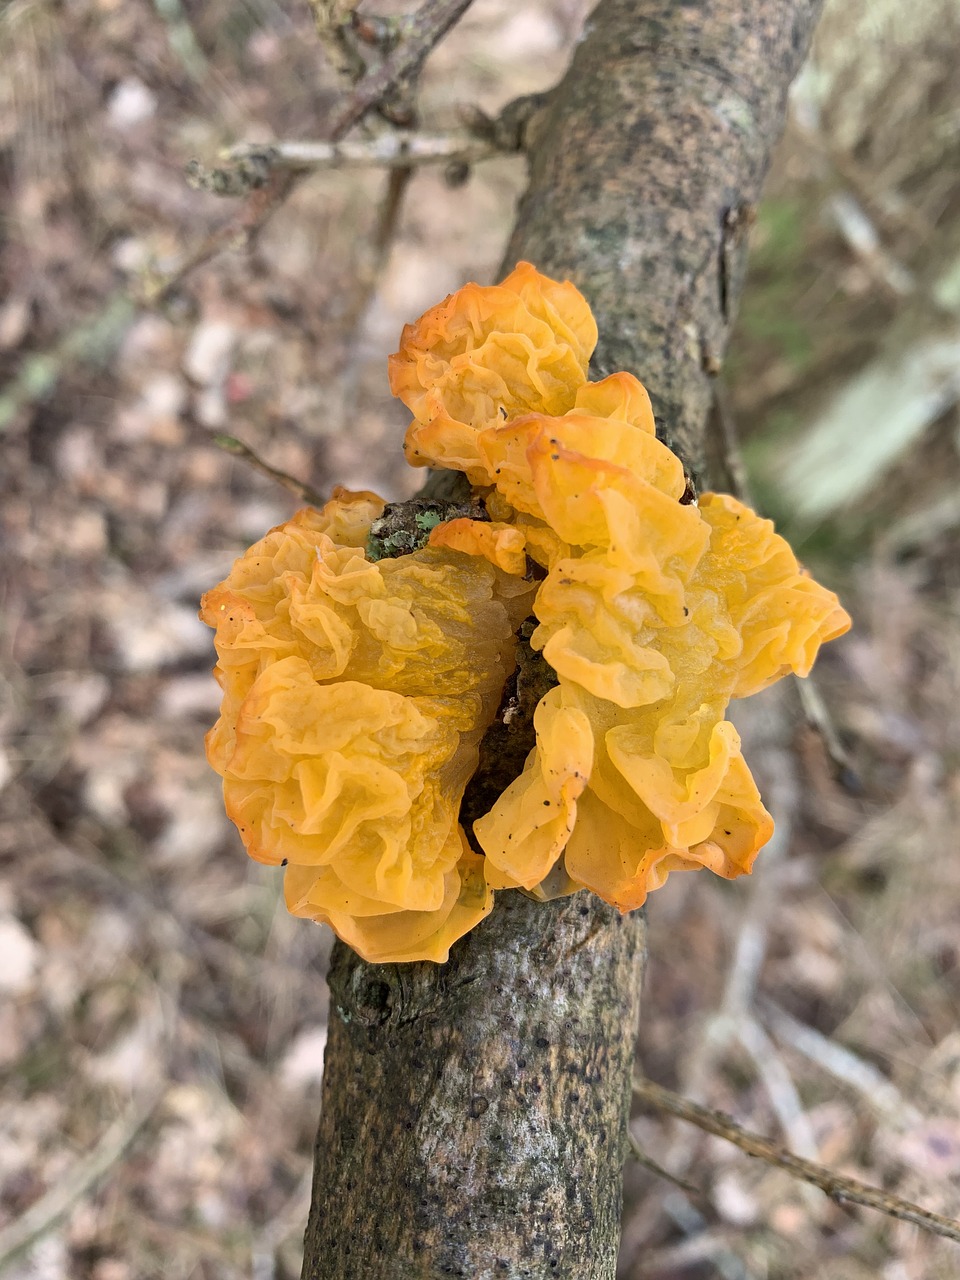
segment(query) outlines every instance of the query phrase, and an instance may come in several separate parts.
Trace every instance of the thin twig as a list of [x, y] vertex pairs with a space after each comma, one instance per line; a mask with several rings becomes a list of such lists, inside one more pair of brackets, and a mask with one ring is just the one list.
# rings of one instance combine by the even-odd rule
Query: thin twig
[[272, 171], [292, 171], [300, 174], [320, 170], [368, 167], [405, 168], [422, 165], [456, 163], [470, 165], [503, 154], [503, 149], [489, 138], [480, 138], [465, 130], [441, 134], [428, 134], [411, 131], [384, 131], [371, 137], [350, 138], [337, 142], [319, 141], [282, 141], [271, 144], [238, 144], [223, 152], [223, 163], [208, 171], [196, 161], [189, 164], [187, 180], [191, 186], [223, 196], [235, 196], [263, 186]]
[[342, 418], [346, 419], [355, 407], [365, 325], [375, 298], [379, 281], [387, 262], [402, 208], [404, 197], [413, 175], [413, 168], [405, 167], [390, 169], [382, 200], [378, 208], [376, 224], [369, 241], [370, 253], [368, 259], [357, 273], [357, 289], [342, 323], [346, 358], [341, 370], [343, 393]]
[[629, 1145], [634, 1159], [656, 1176], [672, 1184], [687, 1193], [701, 1198], [704, 1194], [702, 1189], [670, 1172], [651, 1158], [644, 1150], [636, 1136], [628, 1129], [627, 1136]]
[[256, 470], [285, 487], [300, 499], [314, 506], [323, 506], [325, 499], [315, 489], [285, 472], [272, 466], [266, 462], [249, 446], [235, 437], [224, 433], [217, 433], [212, 436], [212, 441], [215, 445], [231, 455], [241, 458]]
[[396, 233], [405, 194], [415, 171], [408, 164], [391, 170], [387, 180], [386, 189], [378, 211], [377, 221], [372, 238], [373, 260], [373, 278], [375, 282], [383, 269]]
[[164, 300], [188, 274], [224, 250], [231, 248], [239, 249], [249, 245], [275, 210], [287, 199], [296, 182], [296, 175], [288, 171], [280, 171], [270, 175], [264, 185], [252, 191], [240, 212], [197, 245], [174, 269], [165, 275], [146, 278], [142, 289], [145, 305], [155, 306]]
[[378, 66], [367, 72], [347, 97], [331, 112], [322, 131], [328, 141], [337, 141], [392, 89], [405, 78], [416, 73], [431, 50], [466, 11], [472, 0], [426, 0], [410, 21], [407, 38]]
[[839, 781], [849, 790], [857, 791], [860, 787], [859, 778], [849, 755], [844, 747], [813, 676], [809, 675], [805, 677], [794, 677], [794, 683], [797, 689], [802, 711], [807, 722], [820, 738]]
[[787, 1172], [799, 1179], [817, 1186], [838, 1204], [850, 1203], [873, 1209], [892, 1217], [909, 1222], [925, 1230], [960, 1243], [960, 1222], [932, 1212], [904, 1199], [790, 1153], [766, 1138], [743, 1129], [727, 1115], [692, 1102], [644, 1077], [634, 1077], [634, 1093], [652, 1107], [695, 1125], [704, 1131], [730, 1142], [745, 1152]]
[[365, 68], [364, 60], [349, 39], [352, 6], [339, 0], [307, 0], [313, 13], [316, 32], [324, 48], [331, 65], [344, 80], [355, 82], [361, 77]]
[[[407, 38], [375, 68], [370, 69], [334, 107], [320, 128], [320, 141], [337, 142], [378, 102], [404, 79], [416, 73], [431, 50], [469, 7], [472, 0], [427, 0], [409, 21]], [[268, 173], [263, 184], [250, 191], [243, 207], [236, 216], [209, 236], [167, 275], [146, 282], [144, 291], [148, 305], [158, 304], [194, 269], [229, 247], [242, 248], [250, 243], [276, 209], [286, 201], [301, 176], [296, 172], [281, 170]]]

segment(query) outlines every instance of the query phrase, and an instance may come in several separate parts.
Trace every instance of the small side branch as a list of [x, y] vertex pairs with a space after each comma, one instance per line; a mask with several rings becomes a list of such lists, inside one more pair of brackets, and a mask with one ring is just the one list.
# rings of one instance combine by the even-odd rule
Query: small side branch
[[354, 83], [361, 77], [365, 69], [364, 61], [349, 36], [353, 14], [351, 5], [340, 0], [307, 0], [313, 14], [316, 32], [333, 67], [343, 79]]
[[471, 0], [426, 0], [410, 21], [406, 37], [383, 62], [366, 73], [347, 96], [333, 109], [323, 131], [329, 140], [338, 140], [373, 107], [403, 80], [418, 72], [426, 56], [469, 7]]
[[911, 1202], [791, 1153], [764, 1137], [745, 1130], [725, 1114], [697, 1104], [643, 1077], [634, 1077], [634, 1093], [651, 1107], [686, 1121], [713, 1135], [732, 1143], [748, 1154], [784, 1170], [799, 1180], [816, 1185], [838, 1204], [851, 1203], [876, 1210], [888, 1216], [909, 1222], [930, 1232], [960, 1243], [960, 1222], [925, 1209]]
[[159, 305], [173, 292], [186, 276], [224, 250], [244, 248], [252, 241], [272, 214], [288, 197], [296, 181], [296, 176], [288, 171], [280, 171], [271, 175], [264, 185], [252, 191], [240, 211], [197, 245], [168, 273], [147, 276], [142, 285], [142, 301], [149, 306]]
[[253, 468], [270, 479], [275, 481], [296, 495], [298, 499], [318, 507], [322, 506], [325, 500], [316, 490], [285, 472], [272, 466], [265, 461], [249, 446], [232, 435], [224, 433], [217, 433], [212, 436], [212, 441], [215, 445], [233, 456], [241, 458]]
[[[416, 75], [430, 51], [465, 12], [473, 0], [427, 0], [406, 24], [406, 38], [378, 65], [368, 71], [334, 106], [321, 129], [321, 142], [338, 143], [366, 113], [385, 98], [399, 85]], [[150, 306], [159, 303], [194, 269], [227, 248], [244, 248], [259, 231], [272, 214], [289, 196], [299, 177], [298, 171], [289, 168], [273, 169], [267, 166], [259, 183], [239, 188], [249, 193], [241, 211], [199, 245], [168, 275], [145, 282], [145, 300]], [[193, 166], [194, 180], [199, 182], [197, 166]]]
[[437, 134], [386, 131], [376, 136], [335, 141], [283, 141], [268, 145], [240, 144], [229, 149], [223, 155], [224, 163], [208, 171], [197, 160], [190, 163], [187, 172], [189, 185], [223, 196], [237, 196], [264, 186], [272, 173], [285, 171], [301, 174], [318, 170], [372, 167], [395, 169], [434, 164], [470, 165], [503, 153], [491, 139], [480, 138], [466, 131]]
[[704, 1190], [687, 1180], [683, 1179], [672, 1173], [650, 1157], [644, 1150], [635, 1134], [628, 1129], [627, 1139], [633, 1158], [641, 1165], [657, 1177], [666, 1181], [688, 1194], [697, 1197], [702, 1197]]
[[862, 784], [849, 754], [844, 747], [822, 696], [814, 679], [808, 676], [804, 678], [794, 677], [802, 711], [807, 722], [820, 737], [833, 768], [836, 777], [847, 790], [855, 794], [862, 791]]

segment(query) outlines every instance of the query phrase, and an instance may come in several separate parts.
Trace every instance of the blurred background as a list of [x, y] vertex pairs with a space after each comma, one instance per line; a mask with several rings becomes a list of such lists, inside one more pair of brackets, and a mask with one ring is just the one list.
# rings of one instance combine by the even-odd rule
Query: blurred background
[[[336, 89], [300, 0], [8, 0], [0, 13], [0, 912], [0, 1274], [42, 1280], [280, 1280], [298, 1275], [325, 1035], [327, 931], [287, 917], [273, 872], [246, 860], [203, 757], [202, 738], [218, 711], [211, 637], [196, 617], [199, 596], [246, 546], [300, 505], [291, 493], [214, 443], [224, 431], [322, 494], [336, 482], [407, 497], [421, 481], [400, 460], [404, 414], [389, 397], [384, 365], [403, 324], [466, 280], [493, 281], [525, 175], [520, 158], [490, 160], [455, 188], [434, 168], [415, 174], [386, 236], [381, 171], [331, 171], [303, 181], [249, 253], [222, 253], [151, 307], [137, 302], [151, 273], [170, 270], [236, 207], [186, 186], [183, 166], [235, 142], [311, 138]], [[960, 1209], [960, 484], [960, 7], [955, 0], [830, 0], [754, 227], [751, 270], [724, 379], [723, 427], [739, 431], [751, 495], [855, 616], [854, 632], [824, 652], [803, 714], [794, 688], [760, 699], [739, 720], [779, 833], [748, 881], [677, 875], [649, 903], [650, 951], [639, 1059], [645, 1072], [816, 1159], [952, 1215]], [[851, 1211], [679, 1123], [638, 1113], [634, 1128], [646, 1154], [697, 1185], [686, 1192], [634, 1164], [628, 1167], [622, 1276], [671, 1280], [946, 1279], [960, 1275], [960, 1248], [874, 1214]], [[459, 104], [498, 108], [559, 78], [586, 13], [582, 0], [479, 0], [427, 64], [421, 100], [424, 127], [456, 128]]]

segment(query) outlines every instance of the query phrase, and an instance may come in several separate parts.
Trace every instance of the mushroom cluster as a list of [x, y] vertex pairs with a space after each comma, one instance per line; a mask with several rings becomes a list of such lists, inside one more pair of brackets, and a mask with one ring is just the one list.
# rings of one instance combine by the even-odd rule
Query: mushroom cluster
[[[435, 524], [424, 547], [377, 560], [365, 548], [384, 503], [372, 494], [338, 491], [322, 512], [304, 510], [240, 557], [227, 580], [204, 597], [202, 617], [215, 629], [224, 706], [208, 741], [208, 758], [224, 779], [225, 804], [253, 858], [285, 865], [285, 897], [291, 912], [327, 922], [364, 958], [375, 961], [446, 960], [450, 945], [490, 912], [496, 889], [519, 888], [544, 899], [586, 888], [624, 911], [638, 907], [672, 870], [706, 867], [727, 879], [746, 873], [773, 830], [725, 709], [790, 672], [808, 674], [821, 643], [845, 632], [851, 621], [834, 594], [810, 579], [774, 528], [734, 498], [708, 493], [689, 503], [681, 461], [657, 438], [648, 394], [628, 372], [589, 382], [586, 369], [598, 334], [588, 305], [572, 284], [551, 281], [523, 262], [499, 287], [465, 286], [406, 329], [390, 365], [391, 387], [414, 415], [404, 445], [411, 463], [464, 472], [473, 488], [475, 513]], [[536, 740], [522, 771], [467, 834], [459, 822], [460, 802], [516, 661], [516, 632], [532, 613], [536, 623], [529, 640], [557, 677], [533, 714]]]

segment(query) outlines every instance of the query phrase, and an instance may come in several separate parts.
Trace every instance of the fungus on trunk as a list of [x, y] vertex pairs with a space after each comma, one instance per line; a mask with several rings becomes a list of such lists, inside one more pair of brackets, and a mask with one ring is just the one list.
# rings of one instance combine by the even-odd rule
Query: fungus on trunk
[[[411, 462], [464, 472], [472, 487], [472, 515], [437, 520], [410, 553], [376, 559], [370, 530], [386, 505], [373, 494], [338, 491], [321, 513], [306, 509], [251, 548], [203, 602], [203, 618], [215, 628], [224, 698], [220, 721], [207, 737], [210, 762], [223, 775], [226, 806], [253, 858], [285, 866], [285, 897], [292, 912], [329, 923], [343, 940], [369, 961], [446, 960], [451, 945], [493, 909], [493, 890], [521, 889], [544, 900], [587, 888], [624, 912], [634, 909], [674, 871], [706, 867], [727, 879], [747, 873], [774, 829], [725, 713], [730, 700], [757, 692], [789, 672], [808, 674], [821, 643], [844, 633], [851, 621], [834, 595], [807, 575], [774, 527], [732, 497], [707, 493], [691, 504], [681, 461], [656, 437], [648, 393], [629, 372], [589, 383], [586, 370], [598, 333], [583, 295], [521, 263], [500, 286], [467, 285], [406, 328], [390, 367], [391, 386], [415, 415], [405, 441]], [[531, 615], [537, 620], [529, 640], [557, 677], [533, 716], [536, 741], [520, 774], [467, 832], [458, 817], [483, 733], [510, 709], [500, 701], [515, 664], [516, 633]]]

